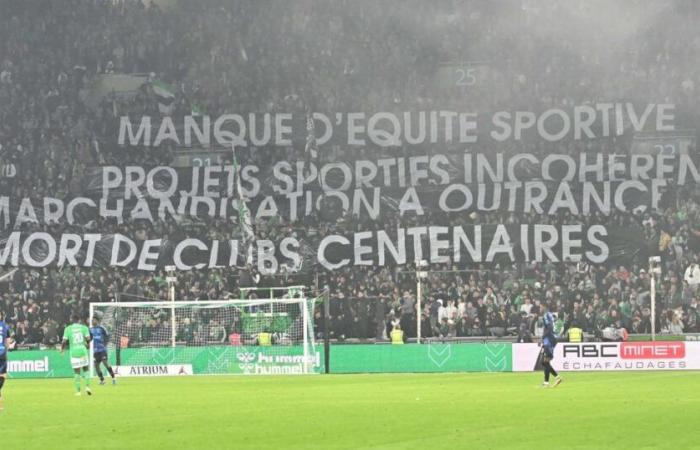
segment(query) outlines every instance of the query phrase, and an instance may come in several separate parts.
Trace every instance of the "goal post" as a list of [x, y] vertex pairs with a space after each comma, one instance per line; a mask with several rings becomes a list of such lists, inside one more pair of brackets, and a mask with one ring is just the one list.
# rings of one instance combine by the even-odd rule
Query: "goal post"
[[314, 324], [314, 310], [317, 299], [299, 296], [291, 298], [263, 298], [197, 301], [162, 301], [95, 303], [90, 304], [90, 320], [97, 318], [110, 336], [108, 347], [110, 362], [118, 366], [131, 367], [181, 366], [183, 372], [198, 374], [304, 374], [323, 372], [323, 362], [315, 341]]

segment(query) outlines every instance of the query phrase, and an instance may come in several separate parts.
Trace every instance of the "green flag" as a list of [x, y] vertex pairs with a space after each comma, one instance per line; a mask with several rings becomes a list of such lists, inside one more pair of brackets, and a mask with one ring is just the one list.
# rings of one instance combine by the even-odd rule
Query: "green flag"
[[160, 80], [156, 80], [152, 82], [153, 92], [157, 98], [160, 112], [165, 115], [169, 115], [173, 112], [175, 104], [175, 96], [176, 88]]

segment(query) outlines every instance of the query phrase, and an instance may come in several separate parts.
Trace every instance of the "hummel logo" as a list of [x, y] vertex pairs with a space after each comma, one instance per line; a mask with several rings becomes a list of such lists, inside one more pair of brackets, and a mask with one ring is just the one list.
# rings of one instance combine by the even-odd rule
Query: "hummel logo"
[[238, 360], [242, 362], [248, 363], [252, 362], [255, 358], [255, 354], [251, 352], [247, 352], [243, 353], [237, 353], [236, 355]]

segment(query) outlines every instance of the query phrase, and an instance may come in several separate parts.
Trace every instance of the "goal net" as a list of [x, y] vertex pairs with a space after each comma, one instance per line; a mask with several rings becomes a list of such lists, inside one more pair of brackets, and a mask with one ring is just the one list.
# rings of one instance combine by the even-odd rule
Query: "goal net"
[[212, 301], [140, 302], [96, 303], [90, 304], [90, 322], [95, 317], [110, 336], [107, 348], [110, 362], [119, 367], [119, 374], [144, 375], [154, 374], [173, 375], [179, 373], [192, 374], [304, 374], [322, 372], [321, 359], [315, 343], [313, 319], [315, 298], [260, 298]]

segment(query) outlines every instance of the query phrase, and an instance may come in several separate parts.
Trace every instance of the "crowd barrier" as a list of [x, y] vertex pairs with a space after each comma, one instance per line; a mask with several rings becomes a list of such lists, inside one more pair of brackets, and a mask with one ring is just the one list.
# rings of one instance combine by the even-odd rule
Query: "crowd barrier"
[[395, 345], [386, 344], [370, 345], [338, 345], [331, 348], [330, 373], [363, 373], [460, 372], [468, 371], [477, 372], [510, 372], [512, 367], [511, 343], [465, 344], [437, 343], [423, 343], [425, 344]]
[[[536, 344], [487, 343], [430, 343], [401, 345], [375, 344], [335, 345], [331, 347], [330, 373], [423, 373], [446, 372], [519, 372], [536, 370], [540, 346]], [[122, 349], [119, 354], [118, 375], [123, 376], [151, 376], [207, 374], [302, 374], [305, 368], [317, 373], [325, 372], [323, 349], [319, 346], [313, 354], [303, 355], [303, 347], [209, 346], [197, 347]], [[560, 343], [555, 350], [554, 367], [560, 371], [700, 370], [700, 341], [657, 341], [653, 342], [614, 342]], [[56, 350], [11, 351], [8, 356], [8, 371], [11, 378], [60, 378], [72, 376], [68, 355], [62, 355]], [[110, 352], [111, 364], [116, 365], [116, 352]]]

